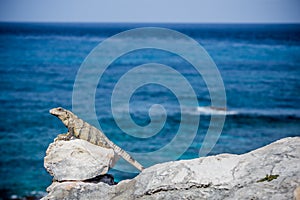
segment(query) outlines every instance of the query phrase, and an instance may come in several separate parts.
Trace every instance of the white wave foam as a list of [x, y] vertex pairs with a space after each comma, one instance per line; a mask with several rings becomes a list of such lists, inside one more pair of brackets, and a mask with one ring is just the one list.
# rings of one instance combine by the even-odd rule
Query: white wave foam
[[219, 108], [215, 108], [207, 106], [208, 107], [203, 107], [199, 106], [198, 108], [197, 106], [197, 110], [200, 114], [209, 115], [235, 115], [239, 113], [235, 111], [228, 111], [227, 109]]

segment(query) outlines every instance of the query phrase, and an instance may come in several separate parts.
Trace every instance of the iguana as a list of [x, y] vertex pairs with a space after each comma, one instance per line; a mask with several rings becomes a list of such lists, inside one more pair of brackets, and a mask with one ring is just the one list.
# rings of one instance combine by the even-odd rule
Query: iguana
[[56, 108], [54, 108], [49, 111], [50, 113], [51, 114], [59, 118], [68, 129], [68, 133], [58, 135], [58, 140], [67, 140], [71, 139], [72, 136], [85, 140], [93, 144], [106, 148], [113, 149], [113, 151], [139, 170], [141, 171], [145, 168], [142, 165], [135, 160], [125, 151], [108, 139], [100, 130], [79, 118], [74, 114], [70, 111], [60, 107]]

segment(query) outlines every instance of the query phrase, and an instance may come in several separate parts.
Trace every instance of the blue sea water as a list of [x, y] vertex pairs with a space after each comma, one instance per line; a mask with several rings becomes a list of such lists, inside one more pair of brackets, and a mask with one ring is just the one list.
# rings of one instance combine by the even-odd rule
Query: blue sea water
[[[210, 154], [229, 153], [241, 154], [263, 146], [281, 138], [300, 135], [300, 25], [250, 24], [239, 25], [227, 24], [83, 24], [40, 24], [0, 23], [0, 100], [1, 104], [0, 137], [0, 198], [5, 198], [11, 195], [25, 196], [27, 195], [40, 196], [51, 182], [51, 176], [44, 170], [43, 163], [46, 149], [56, 136], [67, 131], [60, 121], [48, 113], [49, 109], [59, 106], [71, 109], [73, 86], [79, 67], [91, 50], [108, 37], [131, 28], [151, 26], [159, 26], [179, 31], [198, 41], [206, 50], [215, 62], [222, 76], [226, 90], [228, 110], [232, 113], [227, 115], [222, 134]], [[195, 116], [201, 115], [197, 133], [192, 143], [180, 159], [196, 158], [209, 124], [210, 114], [200, 112], [210, 105], [211, 101], [208, 90], [202, 78], [186, 61], [171, 53], [165, 51], [146, 49], [148, 50], [131, 52], [121, 57], [111, 64], [98, 83], [95, 108], [101, 128], [110, 139], [126, 150], [132, 152], [148, 152], [160, 149], [174, 138], [179, 127], [181, 116], [186, 115], [192, 124]], [[132, 119], [139, 125], [146, 125], [150, 123], [148, 110], [152, 104], [162, 104], [167, 111], [166, 124], [159, 133], [149, 138], [137, 138], [126, 134], [117, 126], [110, 109], [110, 101], [113, 88], [120, 77], [129, 70], [138, 65], [153, 62], [162, 63], [172, 67], [185, 76], [194, 88], [199, 103], [198, 107], [185, 109], [182, 114], [176, 97], [169, 89], [154, 84], [139, 88], [131, 98], [130, 111]], [[134, 177], [135, 173], [127, 173], [116, 170], [111, 170], [117, 181]], [[187, 95], [186, 102], [190, 101]]]

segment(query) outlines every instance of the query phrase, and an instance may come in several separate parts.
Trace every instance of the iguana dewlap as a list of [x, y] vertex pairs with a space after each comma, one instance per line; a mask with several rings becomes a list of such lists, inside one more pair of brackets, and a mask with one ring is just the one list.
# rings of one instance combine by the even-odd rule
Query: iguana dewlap
[[87, 141], [91, 143], [105, 148], [109, 148], [114, 150], [114, 152], [123, 158], [128, 162], [139, 170], [141, 171], [145, 168], [142, 165], [135, 160], [125, 151], [118, 146], [116, 145], [105, 136], [103, 132], [79, 118], [74, 114], [70, 111], [60, 107], [56, 108], [50, 109], [50, 113], [55, 116], [59, 118], [68, 129], [68, 133], [66, 134], [62, 134], [58, 136], [58, 139], [67, 140], [71, 138], [73, 136]]

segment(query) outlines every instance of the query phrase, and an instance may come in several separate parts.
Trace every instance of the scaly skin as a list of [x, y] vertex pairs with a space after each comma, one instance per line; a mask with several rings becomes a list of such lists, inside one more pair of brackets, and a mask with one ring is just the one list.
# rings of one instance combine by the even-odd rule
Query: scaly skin
[[105, 148], [109, 148], [114, 150], [114, 152], [123, 158], [128, 162], [139, 170], [141, 171], [145, 168], [142, 165], [135, 160], [125, 151], [118, 146], [116, 145], [105, 136], [104, 133], [99, 130], [98, 129], [79, 118], [74, 114], [70, 111], [60, 107], [56, 108], [50, 109], [50, 113], [55, 116], [59, 118], [68, 129], [68, 133], [58, 135], [58, 140], [68, 140], [73, 136], [87, 141], [91, 143]]

